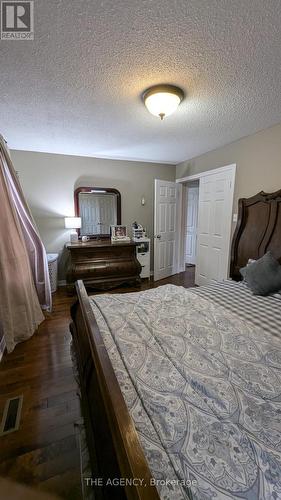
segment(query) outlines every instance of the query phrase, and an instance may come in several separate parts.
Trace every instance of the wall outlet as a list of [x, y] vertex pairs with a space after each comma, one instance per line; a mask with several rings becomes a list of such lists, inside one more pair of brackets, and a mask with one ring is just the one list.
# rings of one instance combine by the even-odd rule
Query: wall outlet
[[236, 223], [238, 219], [238, 214], [236, 213], [234, 214], [233, 215], [233, 222]]

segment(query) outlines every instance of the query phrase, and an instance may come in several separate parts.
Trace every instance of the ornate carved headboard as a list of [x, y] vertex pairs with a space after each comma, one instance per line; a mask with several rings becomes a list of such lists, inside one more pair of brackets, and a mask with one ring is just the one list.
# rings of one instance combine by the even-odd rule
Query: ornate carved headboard
[[238, 281], [241, 280], [239, 269], [247, 264], [249, 258], [258, 259], [270, 250], [274, 256], [281, 264], [281, 190], [270, 194], [262, 191], [249, 199], [243, 198], [239, 200], [238, 213], [238, 220], [232, 243], [230, 273], [231, 278]]

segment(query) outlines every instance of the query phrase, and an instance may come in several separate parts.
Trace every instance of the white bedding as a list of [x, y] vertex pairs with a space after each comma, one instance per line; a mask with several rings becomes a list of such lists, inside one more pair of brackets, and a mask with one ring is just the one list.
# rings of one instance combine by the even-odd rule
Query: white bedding
[[[128, 408], [136, 426], [144, 451], [154, 478], [163, 481], [158, 487], [161, 498], [166, 500], [192, 498], [200, 500], [221, 500], [238, 498], [258, 500], [281, 498], [281, 344], [278, 337], [279, 325], [266, 331], [240, 314], [238, 306], [236, 313], [218, 303], [213, 296], [203, 297], [202, 289], [186, 289], [169, 284], [158, 288], [139, 293], [103, 295], [91, 297], [91, 304]], [[274, 316], [278, 317], [280, 303], [277, 298], [272, 307]], [[241, 294], [237, 284], [234, 293]], [[189, 488], [189, 481], [195, 481], [195, 485]]]

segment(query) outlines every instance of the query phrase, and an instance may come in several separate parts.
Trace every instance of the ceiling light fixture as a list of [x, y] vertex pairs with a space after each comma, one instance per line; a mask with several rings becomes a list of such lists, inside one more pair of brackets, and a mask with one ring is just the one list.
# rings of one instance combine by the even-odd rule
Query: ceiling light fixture
[[171, 85], [162, 84], [154, 86], [146, 90], [143, 94], [143, 100], [145, 105], [150, 113], [161, 118], [162, 121], [164, 117], [171, 115], [177, 108], [183, 99], [184, 98], [184, 94], [183, 90], [178, 87]]

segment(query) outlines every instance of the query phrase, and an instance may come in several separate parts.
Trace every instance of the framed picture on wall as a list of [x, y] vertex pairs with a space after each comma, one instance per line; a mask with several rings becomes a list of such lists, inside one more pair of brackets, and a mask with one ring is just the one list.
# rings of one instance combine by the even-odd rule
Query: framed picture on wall
[[114, 241], [129, 241], [130, 239], [127, 235], [127, 226], [121, 225], [112, 225], [111, 228], [111, 240]]

